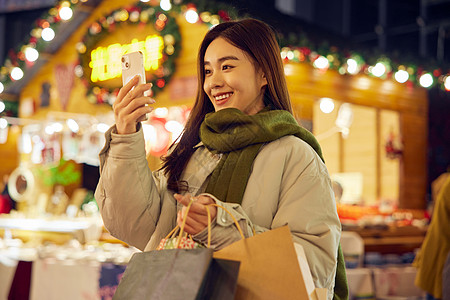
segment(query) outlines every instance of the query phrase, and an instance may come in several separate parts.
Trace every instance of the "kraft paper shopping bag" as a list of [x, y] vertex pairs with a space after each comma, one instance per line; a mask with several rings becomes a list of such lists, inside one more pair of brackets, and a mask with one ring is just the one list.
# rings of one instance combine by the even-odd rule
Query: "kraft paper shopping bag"
[[241, 262], [236, 293], [235, 300], [267, 300], [280, 299], [287, 300], [291, 299], [300, 300], [309, 298], [300, 268], [299, 266], [290, 231], [287, 225], [283, 227], [265, 232], [236, 242], [218, 251], [213, 254], [214, 258], [239, 260]]

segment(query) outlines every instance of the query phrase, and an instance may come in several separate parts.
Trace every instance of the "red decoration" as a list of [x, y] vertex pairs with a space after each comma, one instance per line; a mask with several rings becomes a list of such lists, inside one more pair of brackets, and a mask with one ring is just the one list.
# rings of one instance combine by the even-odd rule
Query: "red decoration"
[[395, 134], [391, 131], [386, 142], [385, 147], [386, 154], [387, 158], [391, 159], [395, 159], [401, 157], [403, 153], [403, 146], [399, 138], [395, 136]]

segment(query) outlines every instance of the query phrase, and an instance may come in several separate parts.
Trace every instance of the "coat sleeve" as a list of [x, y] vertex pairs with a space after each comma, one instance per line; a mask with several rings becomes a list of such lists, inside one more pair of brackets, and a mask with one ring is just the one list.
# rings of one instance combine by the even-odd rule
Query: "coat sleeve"
[[95, 197], [106, 228], [113, 236], [139, 249], [143, 250], [154, 231], [160, 215], [161, 201], [158, 173], [151, 174], [146, 157], [142, 127], [138, 132], [127, 135], [116, 134], [115, 125], [106, 132], [106, 143], [100, 154], [100, 178], [95, 193]]
[[[325, 166], [311, 147], [296, 137], [284, 137], [265, 146], [255, 160], [253, 167], [241, 205], [229, 203], [222, 203], [238, 220], [246, 236], [252, 236], [251, 227], [258, 233], [288, 225], [291, 231], [294, 242], [300, 244], [304, 249], [316, 287], [326, 287], [332, 295], [336, 270], [337, 256], [341, 227], [337, 212], [329, 175]], [[212, 237], [212, 245], [219, 249], [241, 238], [232, 221], [220, 208], [213, 226]], [[199, 235], [203, 240], [207, 235], [202, 231]]]

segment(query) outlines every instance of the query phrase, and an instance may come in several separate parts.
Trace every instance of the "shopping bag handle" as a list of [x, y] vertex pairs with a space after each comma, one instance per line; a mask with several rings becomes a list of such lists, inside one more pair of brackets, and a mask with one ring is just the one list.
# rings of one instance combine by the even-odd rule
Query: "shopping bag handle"
[[[207, 247], [210, 248], [211, 242], [211, 214], [208, 206], [212, 206], [223, 209], [232, 219], [240, 234], [243, 240], [246, 237], [243, 233], [242, 229], [237, 220], [231, 213], [228, 209], [221, 205], [216, 203], [212, 203], [204, 206], [207, 212], [208, 220], [207, 230], [208, 229]], [[174, 227], [165, 238], [167, 239], [173, 236], [177, 229], [180, 229], [180, 231], [175, 248], [179, 248], [184, 231], [187, 216], [189, 212], [191, 206], [194, 201], [192, 197], [188, 205], [187, 205], [185, 214], [181, 226], [178, 225]], [[255, 235], [255, 231], [253, 227], [253, 235]]]
[[207, 247], [210, 248], [211, 234], [211, 217], [209, 209], [209, 206], [214, 206], [223, 209], [232, 219], [240, 234], [243, 240], [245, 237], [241, 228], [237, 220], [231, 213], [228, 209], [221, 205], [216, 203], [212, 203], [207, 205], [206, 204], [205, 208], [207, 212], [208, 218], [208, 236]]

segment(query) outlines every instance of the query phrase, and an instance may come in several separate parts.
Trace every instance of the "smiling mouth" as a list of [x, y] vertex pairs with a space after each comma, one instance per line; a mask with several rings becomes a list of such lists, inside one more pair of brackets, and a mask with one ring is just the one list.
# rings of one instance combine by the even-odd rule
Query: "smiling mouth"
[[221, 94], [217, 96], [214, 96], [215, 101], [219, 103], [224, 102], [234, 94], [231, 92], [229, 93]]

